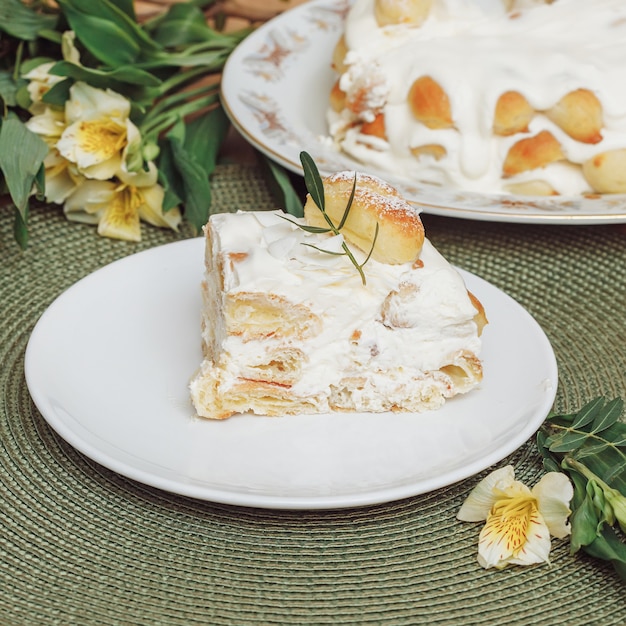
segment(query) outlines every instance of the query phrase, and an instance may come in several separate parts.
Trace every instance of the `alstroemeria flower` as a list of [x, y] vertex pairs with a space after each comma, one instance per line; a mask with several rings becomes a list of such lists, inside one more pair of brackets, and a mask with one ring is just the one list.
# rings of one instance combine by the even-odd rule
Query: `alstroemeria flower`
[[48, 106], [42, 102], [43, 96], [56, 84], [65, 79], [65, 77], [51, 74], [48, 72], [55, 64], [55, 62], [47, 62], [36, 67], [23, 76], [29, 80], [27, 88], [31, 102], [29, 112], [35, 115], [39, 114]]
[[109, 180], [119, 171], [126, 158], [129, 149], [138, 147], [141, 140], [139, 130], [130, 120], [130, 103], [121, 95], [111, 90], [98, 89], [81, 82], [77, 82], [70, 88], [70, 97], [66, 103], [65, 110], [66, 127], [56, 144], [61, 156], [73, 163], [84, 176], [100, 180]]
[[65, 115], [63, 111], [46, 105], [41, 105], [38, 113], [34, 115], [25, 122], [28, 129], [40, 136], [49, 146], [55, 146], [66, 127]]
[[488, 568], [494, 567], [500, 569], [510, 564], [524, 565], [548, 562], [551, 545], [550, 535], [562, 539], [571, 533], [568, 518], [571, 512], [569, 504], [573, 495], [573, 488], [568, 478], [560, 472], [549, 472], [531, 489], [516, 479], [513, 467], [509, 465], [491, 473], [473, 489], [457, 514], [457, 518], [463, 521], [487, 521], [479, 536], [478, 549], [478, 560], [481, 566]]
[[62, 157], [55, 148], [51, 148], [44, 160], [45, 176], [45, 200], [50, 203], [61, 204], [84, 182], [84, 177], [79, 173], [74, 165]]
[[64, 205], [65, 213], [69, 220], [98, 224], [98, 233], [104, 236], [131, 241], [141, 241], [140, 219], [156, 226], [177, 230], [182, 215], [177, 207], [166, 212], [162, 210], [164, 190], [157, 182], [157, 169], [151, 162], [148, 170], [135, 173], [120, 171], [115, 181], [106, 181], [85, 179], [80, 185], [67, 199]]
[[[56, 64], [56, 61], [44, 63], [34, 68], [23, 76], [29, 80], [27, 88], [31, 101], [29, 112], [35, 115], [41, 114], [47, 106], [42, 100], [43, 96], [56, 84], [66, 79], [66, 77], [49, 73], [51, 68]], [[64, 60], [71, 62], [75, 64], [80, 64], [80, 56], [75, 44], [75, 33], [72, 31], [65, 31], [62, 36], [62, 55]]]

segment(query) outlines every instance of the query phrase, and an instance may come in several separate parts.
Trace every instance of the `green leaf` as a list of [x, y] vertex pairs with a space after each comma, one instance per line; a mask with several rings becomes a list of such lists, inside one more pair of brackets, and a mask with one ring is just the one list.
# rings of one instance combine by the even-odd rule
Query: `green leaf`
[[593, 421], [604, 404], [604, 398], [599, 397], [586, 404], [576, 415], [572, 422], [572, 428], [582, 428]]
[[626, 447], [626, 434], [624, 434], [611, 440], [612, 444], [617, 447]]
[[304, 245], [311, 248], [323, 253], [328, 254], [332, 256], [344, 256], [347, 254], [344, 252], [331, 251], [309, 243], [304, 243], [301, 245]]
[[15, 82], [11, 73], [0, 70], [0, 97], [6, 105], [12, 107], [16, 105], [17, 84]]
[[[105, 60], [93, 51], [95, 50], [106, 55], [106, 47], [115, 48], [121, 44], [128, 49], [135, 48], [146, 54], [157, 51], [161, 48], [141, 27], [137, 22], [134, 16], [134, 10], [128, 6], [129, 0], [98, 0], [98, 2], [85, 2], [81, 0], [58, 0], [59, 4], [80, 41], [100, 60]], [[94, 26], [100, 24], [123, 36], [121, 41], [114, 39], [106, 40], [105, 34], [94, 31]], [[89, 35], [96, 37], [97, 41], [93, 42], [89, 40]]]
[[117, 8], [128, 16], [131, 20], [136, 21], [136, 16], [135, 11], [134, 0], [110, 0]]
[[570, 550], [572, 554], [576, 553], [581, 547], [591, 544], [596, 539], [599, 522], [594, 504], [591, 496], [587, 495], [580, 506], [573, 511], [570, 518], [571, 527]]
[[182, 184], [182, 193], [179, 194], [183, 201], [185, 218], [198, 233], [207, 221], [211, 204], [211, 189], [208, 176], [204, 168], [184, 146], [185, 134], [183, 121], [173, 127], [166, 137], [172, 152], [173, 162]]
[[[300, 196], [296, 191], [285, 168], [279, 165], [261, 153], [257, 153], [258, 159], [263, 171], [264, 177], [270, 191], [275, 199], [278, 206], [283, 209], [286, 213], [295, 217], [303, 217], [303, 202]], [[317, 233], [330, 232], [329, 229], [314, 227], [303, 227], [308, 232], [315, 232]]]
[[544, 458], [542, 464], [546, 472], [556, 472], [561, 471], [561, 469], [557, 462], [555, 461], [551, 458]]
[[588, 434], [583, 432], [577, 432], [567, 431], [556, 438], [549, 448], [551, 452], [569, 452], [574, 450], [577, 448], [588, 439]]
[[202, 164], [208, 177], [214, 171], [218, 155], [229, 128], [229, 119], [221, 106], [213, 109], [187, 124], [186, 136], [184, 146], [197, 162]]
[[611, 444], [607, 441], [600, 441], [593, 443], [588, 443], [577, 451], [575, 457], [577, 460], [581, 460], [586, 457], [595, 456], [603, 452], [608, 449]]
[[70, 89], [74, 82], [72, 79], [65, 79], [53, 85], [47, 92], [43, 94], [42, 99], [43, 102], [54, 106], [64, 106], [70, 96]]
[[178, 53], [168, 52], [164, 52], [152, 54], [147, 60], [143, 60], [139, 63], [139, 67], [146, 70], [157, 70], [165, 68], [192, 67], [202, 66], [206, 73], [220, 70], [223, 68], [228, 57], [235, 45], [228, 48], [221, 47], [217, 50], [199, 51], [195, 52], [190, 48]]
[[212, 40], [228, 42], [230, 37], [218, 33], [209, 27], [204, 14], [200, 8], [191, 3], [172, 4], [170, 8], [156, 23], [156, 27], [151, 31], [154, 39], [164, 47], [173, 47]]
[[618, 489], [622, 494], [626, 496], [626, 490], [624, 487], [626, 472], [626, 459], [624, 459], [622, 454], [622, 458], [618, 461], [617, 460], [608, 468], [603, 472], [603, 478], [606, 483]]
[[584, 546], [584, 551], [591, 556], [611, 562], [615, 570], [622, 580], [626, 582], [626, 545], [620, 538], [616, 531], [612, 527], [605, 526], [598, 535], [595, 540]]
[[25, 222], [29, 195], [31, 194], [34, 182], [45, 157], [48, 152], [48, 146], [40, 137], [30, 131], [26, 127], [17, 117], [13, 116], [3, 121], [0, 131], [0, 169], [3, 173], [12, 199]]
[[124, 89], [125, 84], [138, 85], [149, 87], [158, 87], [161, 83], [160, 79], [152, 74], [134, 66], [124, 66], [111, 69], [98, 69], [81, 66], [75, 64], [67, 61], [58, 61], [49, 72], [56, 75], [69, 77], [76, 80], [85, 82], [95, 87], [104, 89], [108, 87], [115, 91], [120, 91]]
[[[571, 552], [582, 549], [592, 556], [611, 562], [620, 576], [626, 580], [626, 544], [615, 524], [622, 520], [615, 515], [614, 502], [622, 502], [622, 497], [626, 497], [626, 450], [622, 445], [626, 439], [626, 423], [620, 419], [624, 404], [620, 398], [607, 402], [601, 396], [586, 404], [578, 413], [565, 415], [550, 414], [542, 426], [537, 437], [537, 446], [544, 458], [544, 465], [560, 463], [560, 470], [568, 474], [574, 485], [574, 495], [571, 505]], [[622, 509], [618, 509], [622, 517]]]
[[325, 210], [325, 199], [323, 182], [320, 175], [317, 167], [313, 159], [308, 153], [304, 151], [300, 153], [300, 159], [303, 167], [305, 184], [307, 190], [314, 202], [323, 213]]
[[39, 37], [42, 31], [51, 30], [56, 28], [58, 17], [55, 15], [46, 14], [37, 12], [29, 8], [20, 0], [0, 0], [0, 31], [22, 40], [33, 41]]
[[27, 246], [28, 240], [27, 222], [28, 218], [28, 209], [25, 210], [23, 214], [15, 207], [14, 216], [14, 223], [13, 227], [14, 237], [19, 246], [24, 250]]
[[[66, 11], [71, 25], [81, 42], [90, 53], [100, 61], [108, 66], [115, 67], [131, 64], [137, 61], [140, 53], [140, 48], [137, 42], [115, 23], [102, 19], [72, 11]], [[116, 42], [113, 46], [111, 42]]]
[[617, 422], [623, 410], [623, 402], [620, 398], [616, 398], [605, 406], [602, 412], [596, 416], [596, 417], [593, 421], [591, 431], [593, 433], [598, 433], [608, 428]]
[[[337, 229], [340, 230], [344, 227], [350, 212], [353, 202], [355, 194], [356, 189], [357, 173], [355, 172], [353, 183], [350, 195], [340, 223], [337, 225]], [[372, 246], [372, 251], [378, 234], [378, 223], [374, 239], [374, 243]], [[368, 260], [371, 255], [371, 250], [368, 256]]]

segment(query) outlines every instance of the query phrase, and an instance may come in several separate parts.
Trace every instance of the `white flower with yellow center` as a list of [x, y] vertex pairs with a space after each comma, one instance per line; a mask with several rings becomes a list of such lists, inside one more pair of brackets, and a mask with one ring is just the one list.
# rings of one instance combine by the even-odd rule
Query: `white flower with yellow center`
[[26, 121], [27, 128], [41, 137], [49, 145], [49, 152], [44, 160], [45, 178], [45, 197], [47, 202], [60, 204], [72, 193], [83, 178], [78, 171], [75, 165], [60, 155], [56, 145], [66, 127], [64, 111], [42, 104], [39, 109], [40, 112]]
[[70, 88], [70, 97], [66, 103], [65, 110], [66, 127], [56, 144], [59, 154], [76, 165], [78, 169], [85, 177], [101, 180], [111, 179], [120, 169], [126, 158], [129, 148], [138, 146], [141, 139], [139, 131], [129, 118], [130, 112], [130, 102], [122, 96], [110, 90], [98, 89], [78, 81]]
[[36, 115], [41, 113], [48, 106], [42, 100], [43, 96], [56, 84], [62, 81], [66, 77], [49, 74], [49, 70], [55, 65], [55, 62], [47, 62], [36, 67], [23, 76], [29, 80], [27, 88], [31, 102], [29, 112]]
[[[64, 76], [50, 74], [50, 70], [56, 63], [56, 61], [44, 63], [34, 68], [23, 76], [29, 80], [27, 88], [31, 102], [29, 112], [35, 115], [41, 114], [47, 105], [41, 101], [43, 97], [54, 85], [66, 79]], [[75, 46], [75, 33], [72, 31], [65, 31], [61, 37], [63, 59], [78, 65], [80, 64], [80, 56], [78, 51]]]
[[50, 146], [55, 146], [66, 127], [65, 116], [64, 111], [42, 104], [38, 113], [34, 115], [25, 122], [27, 128], [38, 135]]
[[155, 226], [166, 227], [177, 230], [182, 215], [177, 207], [166, 212], [162, 209], [164, 194], [163, 188], [156, 182], [158, 173], [154, 164], [148, 163], [148, 170], [135, 173], [119, 172], [116, 181], [84, 180], [67, 199], [64, 205], [65, 213], [69, 220], [98, 224], [98, 233], [104, 236], [131, 241], [141, 241], [140, 219]]
[[571, 533], [568, 518], [570, 514], [569, 504], [573, 495], [573, 487], [565, 475], [558, 472], [549, 472], [531, 489], [515, 479], [514, 469], [510, 465], [490, 473], [473, 489], [457, 514], [459, 520], [471, 522], [487, 520], [479, 536], [478, 551], [478, 562], [485, 568], [502, 568], [510, 564], [527, 565], [548, 562], [551, 545], [550, 535], [563, 539]]

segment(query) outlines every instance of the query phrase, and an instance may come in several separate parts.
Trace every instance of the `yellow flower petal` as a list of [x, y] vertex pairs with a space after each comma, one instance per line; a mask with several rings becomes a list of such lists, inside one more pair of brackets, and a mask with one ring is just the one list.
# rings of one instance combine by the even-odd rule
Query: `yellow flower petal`
[[45, 176], [45, 197], [47, 202], [61, 204], [73, 193], [83, 178], [78, 173], [74, 171], [72, 164], [59, 155], [57, 151], [53, 149], [48, 154], [44, 160]]
[[141, 240], [139, 209], [141, 198], [132, 188], [124, 188], [117, 191], [105, 210], [100, 220], [98, 227], [98, 233], [103, 236], [130, 241], [137, 242]]
[[65, 31], [62, 35], [61, 43], [62, 55], [64, 59], [76, 65], [80, 65], [80, 54], [75, 45], [75, 39], [76, 39], [74, 31]]
[[124, 123], [130, 115], [130, 103], [121, 95], [109, 89], [105, 90], [96, 88], [79, 81], [70, 88], [70, 97], [65, 106], [65, 114], [68, 125], [80, 121], [97, 119], [105, 117]]
[[27, 89], [31, 102], [29, 110], [32, 114], [39, 114], [48, 106], [42, 103], [43, 96], [56, 84], [64, 79], [64, 77], [50, 74], [49, 71], [56, 62], [48, 62], [35, 67], [23, 76], [30, 81], [28, 82]]
[[549, 532], [537, 508], [536, 500], [531, 497], [520, 496], [516, 498], [508, 498], [500, 500], [495, 504], [479, 537], [478, 559], [481, 565], [486, 568], [494, 567], [500, 569], [511, 563], [524, 564], [536, 563], [547, 561], [550, 549], [550, 537]]
[[162, 210], [164, 191], [160, 185], [154, 185], [151, 187], [143, 188], [139, 191], [142, 198], [142, 203], [139, 208], [139, 214], [141, 219], [157, 227], [165, 227], [177, 230], [182, 218], [179, 209], [175, 207], [166, 212]]
[[96, 120], [77, 122], [66, 128], [57, 143], [57, 148], [63, 157], [76, 164], [87, 177], [105, 180], [112, 178], [120, 167], [122, 160], [122, 152], [126, 144], [126, 125], [122, 125], [110, 119], [103, 118]]
[[125, 184], [137, 187], [150, 187], [156, 184], [158, 179], [158, 170], [156, 166], [153, 162], [148, 162], [147, 165], [148, 169], [130, 172], [126, 168], [124, 162], [117, 174], [118, 178]]
[[514, 483], [514, 471], [513, 466], [509, 465], [492, 472], [474, 487], [461, 507], [457, 514], [457, 518], [462, 521], [473, 522], [487, 519], [492, 507], [496, 501], [497, 497], [493, 490], [497, 488], [503, 490]]
[[53, 109], [49, 106], [42, 106], [40, 112], [27, 120], [25, 124], [30, 131], [42, 137], [48, 144], [56, 142], [61, 136], [66, 127], [64, 114], [62, 110]]
[[558, 538], [564, 538], [570, 534], [571, 528], [567, 520], [571, 512], [569, 504], [573, 496], [573, 486], [565, 474], [558, 472], [549, 472], [542, 477], [532, 490], [532, 494], [537, 498], [539, 511], [543, 517], [551, 535]]
[[535, 510], [531, 516], [526, 540], [523, 546], [509, 561], [509, 563], [519, 565], [528, 565], [544, 563], [549, 563], [549, 556], [551, 548], [550, 533], [541, 514]]
[[109, 203], [111, 202], [115, 194], [116, 185], [109, 181], [84, 180], [66, 200], [64, 204], [64, 213], [69, 220], [85, 223], [97, 224]]

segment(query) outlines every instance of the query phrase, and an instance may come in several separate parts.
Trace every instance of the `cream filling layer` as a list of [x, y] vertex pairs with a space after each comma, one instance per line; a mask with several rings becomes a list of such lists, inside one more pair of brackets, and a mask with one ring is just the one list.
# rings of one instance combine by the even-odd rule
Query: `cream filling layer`
[[[269, 355], [297, 351], [303, 356], [302, 368], [306, 373], [290, 389], [297, 396], [312, 396], [323, 392], [343, 378], [366, 372], [377, 385], [377, 393], [390, 393], [400, 385], [407, 384], [426, 371], [436, 370], [450, 363], [462, 350], [478, 354], [481, 344], [473, 318], [476, 313], [460, 275], [426, 239], [420, 257], [421, 267], [416, 269], [412, 264], [386, 265], [370, 259], [364, 267], [366, 286], [347, 257], [322, 253], [306, 243], [334, 252], [341, 249], [342, 238], [309, 234], [285, 219], [277, 211], [216, 215], [212, 217], [213, 264], [224, 258], [223, 286], [216, 284], [209, 286], [210, 298], [236, 298], [238, 294], [271, 293], [284, 298], [290, 305], [305, 307], [322, 322], [311, 336], [300, 338], [295, 335], [254, 339], [227, 333], [224, 321], [215, 319], [219, 306], [207, 312], [204, 340], [213, 345], [215, 354], [221, 354], [220, 364], [225, 368], [222, 378], [223, 389], [235, 381], [257, 364], [267, 362]], [[353, 250], [359, 260], [364, 256], [357, 250]]]

